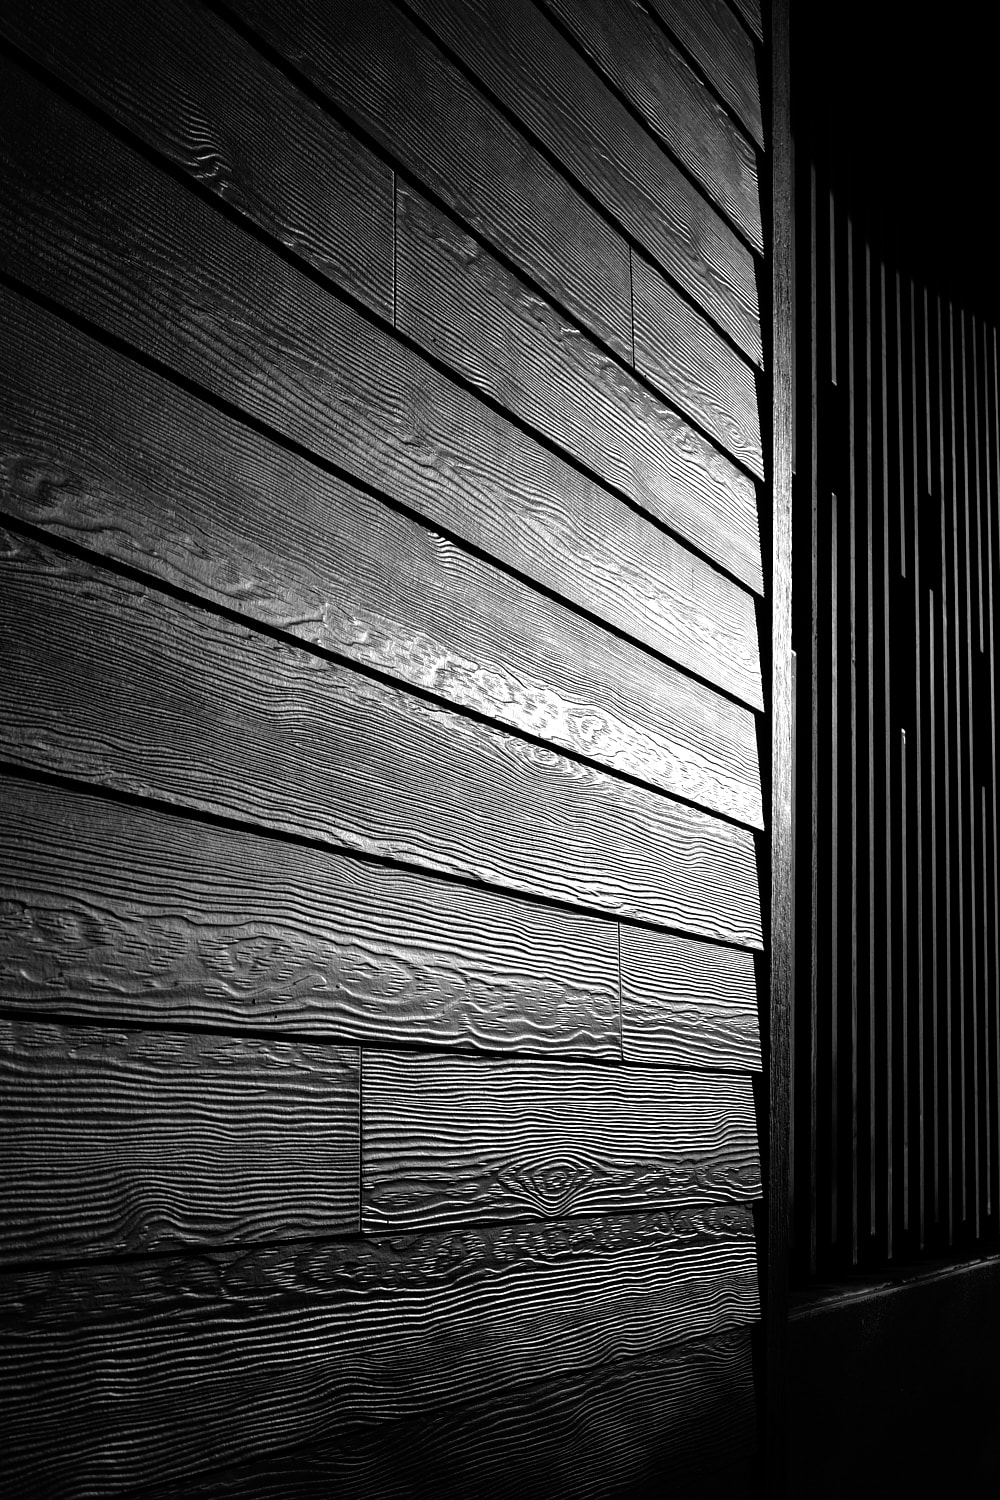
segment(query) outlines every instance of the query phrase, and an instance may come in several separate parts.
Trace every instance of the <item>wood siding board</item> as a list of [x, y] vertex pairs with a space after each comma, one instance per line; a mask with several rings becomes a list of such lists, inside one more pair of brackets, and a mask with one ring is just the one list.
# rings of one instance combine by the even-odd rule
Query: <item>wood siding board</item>
[[467, 708], [741, 821], [761, 826], [760, 788], [753, 715], [445, 538], [94, 341], [8, 290], [0, 288], [0, 310], [8, 336], [0, 348], [0, 374], [7, 396], [0, 417], [0, 505], [8, 514]]
[[347, 1428], [496, 1396], [505, 1388], [746, 1326], [759, 1316], [751, 1211], [743, 1204], [721, 1207], [454, 1231], [382, 1240], [325, 1243], [22, 1273], [1, 1283], [6, 1355], [2, 1396], [8, 1482], [14, 1494], [135, 1487], [174, 1479], [293, 1444], [319, 1441]]
[[202, 1500], [208, 1496], [236, 1500], [326, 1500], [331, 1494], [365, 1496], [367, 1500], [414, 1500], [414, 1496], [464, 1500], [472, 1493], [484, 1500], [504, 1500], [513, 1493], [536, 1500], [564, 1494], [598, 1500], [627, 1486], [653, 1488], [669, 1472], [672, 1492], [691, 1484], [701, 1493], [708, 1462], [713, 1467], [754, 1451], [754, 1406], [749, 1333], [738, 1328], [709, 1339], [515, 1388], [481, 1403], [453, 1407], [390, 1424], [352, 1429], [324, 1443], [273, 1455], [142, 1491], [143, 1500]]
[[646, 10], [628, 0], [546, 0], [545, 8], [559, 20], [614, 89], [629, 103], [672, 155], [690, 173], [758, 254], [763, 251], [756, 151]]
[[634, 1067], [427, 1056], [364, 1050], [362, 1122], [362, 1228], [370, 1234], [490, 1221], [616, 1212], [689, 1203], [751, 1200], [760, 1196], [761, 1182], [750, 1080]]
[[724, 0], [649, 0], [650, 8], [681, 44], [760, 147], [764, 145], [757, 66], [752, 42]]
[[188, 378], [365, 484], [370, 484], [471, 544], [759, 708], [762, 701], [753, 602], [749, 595], [363, 317], [307, 280], [6, 62], [2, 99], [8, 108], [4, 166], [9, 213], [0, 222], [0, 249], [7, 272]]
[[407, 172], [624, 358], [631, 348], [627, 242], [612, 225], [417, 26], [388, 0], [341, 0], [334, 16], [320, 0], [291, 0], [279, 8], [260, 0], [227, 0], [227, 7], [330, 104], [363, 132]]
[[[624, 233], [645, 249], [692, 299], [758, 365], [762, 360], [759, 312], [753, 254], [541, 12], [528, 0], [410, 0], [410, 8], [568, 172], [620, 225]], [[239, 0], [242, 7], [262, 0]]]
[[359, 1061], [357, 1051], [291, 1042], [164, 1032], [124, 1032], [0, 1017], [0, 1114], [9, 1205], [0, 1234], [0, 1261], [5, 1263], [189, 1249], [359, 1232]]
[[763, 38], [762, 9], [760, 0], [733, 0], [735, 10], [740, 14], [749, 29], [760, 42]]
[[534, 1054], [620, 1056], [617, 924], [304, 846], [7, 775], [3, 791], [5, 817], [0, 837], [0, 1002], [49, 1016], [66, 1015], [90, 1022], [283, 1031], [311, 1039], [433, 1045]]
[[[401, 185], [397, 198], [397, 326], [506, 409], [535, 428], [654, 517], [753, 588], [761, 589], [759, 532], [753, 483], [634, 377], [509, 272], [456, 224], [419, 194]], [[721, 427], [712, 414], [727, 407], [727, 387], [736, 387], [742, 370], [753, 392], [751, 371], [733, 354], [725, 364], [722, 342], [707, 343], [707, 330], [682, 317], [664, 330], [668, 304], [657, 305], [636, 259], [636, 362], [643, 369], [650, 326], [664, 329], [659, 340], [674, 349], [674, 396], [679, 406], [704, 420], [710, 392], [715, 401], [706, 426]], [[759, 439], [755, 465], [760, 472]], [[725, 435], [734, 447], [732, 427]]]
[[622, 1038], [623, 1058], [626, 1063], [745, 1072], [762, 1070], [754, 967], [751, 955], [744, 950], [720, 947], [621, 923], [620, 928]]
[[[706, 321], [675, 292], [654, 266], [638, 254], [633, 257], [633, 281], [636, 369], [684, 412], [689, 412], [718, 443], [761, 479], [764, 475], [756, 381], [752, 368], [720, 338]], [[751, 534], [751, 547], [757, 542], [758, 530], [756, 524]]]
[[393, 196], [391, 169], [335, 122], [212, 13], [185, 0], [140, 0], [118, 13], [110, 26], [103, 0], [46, 0], [40, 5], [12, 0], [0, 19], [0, 32], [173, 163], [308, 263], [387, 319], [392, 312]]
[[413, 865], [753, 947], [761, 943], [755, 855], [751, 833], [288, 644], [230, 622], [7, 532], [3, 545], [3, 607], [8, 629], [8, 663], [0, 688], [5, 712], [0, 745], [12, 762], [192, 807]]

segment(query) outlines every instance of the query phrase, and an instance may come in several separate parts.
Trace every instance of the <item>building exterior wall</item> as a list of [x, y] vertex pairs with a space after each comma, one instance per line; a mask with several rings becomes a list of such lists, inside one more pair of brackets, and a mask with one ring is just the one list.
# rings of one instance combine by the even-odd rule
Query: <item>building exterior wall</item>
[[658, 1477], [680, 1492], [740, 1491], [755, 1444], [750, 1335], [760, 1316], [753, 1212], [763, 1190], [751, 1080], [760, 1071], [761, 881], [769, 870], [757, 745], [766, 739], [758, 630], [770, 629], [761, 541], [770, 394], [757, 286], [765, 284], [760, 18], [716, 0], [412, 0], [83, 3], [8, 0], [0, 16], [3, 610], [0, 1061], [10, 1212], [2, 1235], [6, 1494], [620, 1494]]

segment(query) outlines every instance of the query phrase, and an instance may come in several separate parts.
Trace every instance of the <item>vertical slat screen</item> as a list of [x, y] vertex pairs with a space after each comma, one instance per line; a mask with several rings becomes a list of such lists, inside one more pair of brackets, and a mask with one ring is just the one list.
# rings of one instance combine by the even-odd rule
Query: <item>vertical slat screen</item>
[[1000, 1047], [996, 770], [996, 659], [993, 611], [1000, 459], [996, 334], [969, 308], [913, 275], [894, 239], [857, 209], [849, 182], [817, 148], [797, 152], [796, 229], [797, 362], [793, 625], [797, 662], [796, 799], [797, 911], [792, 1210], [794, 1275], [802, 1283], [987, 1246], [998, 1234]]

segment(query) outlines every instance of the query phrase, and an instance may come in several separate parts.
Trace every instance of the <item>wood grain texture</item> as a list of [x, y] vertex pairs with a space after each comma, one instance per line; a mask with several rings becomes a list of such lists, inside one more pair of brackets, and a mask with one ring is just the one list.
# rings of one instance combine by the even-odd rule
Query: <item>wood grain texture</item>
[[749, 1333], [741, 1328], [700, 1341], [517, 1388], [474, 1406], [468, 1404], [387, 1425], [352, 1429], [324, 1443], [279, 1454], [142, 1491], [143, 1500], [198, 1500], [210, 1496], [236, 1500], [325, 1500], [332, 1494], [347, 1500], [465, 1500], [469, 1495], [495, 1500], [516, 1496], [539, 1500], [570, 1494], [582, 1500], [606, 1500], [606, 1496], [639, 1493], [702, 1494], [711, 1469], [752, 1452], [754, 1441], [754, 1406]]
[[763, 249], [756, 155], [754, 148], [644, 7], [633, 0], [545, 0], [546, 8], [559, 19], [620, 96], [624, 96], [671, 153], [687, 169], [759, 254]]
[[446, 45], [619, 223], [756, 364], [761, 361], [760, 323], [753, 254], [544, 15], [528, 0], [412, 0], [410, 6]]
[[[754, 371], [666, 281], [655, 267], [636, 254], [633, 258], [635, 368], [683, 410], [691, 413], [703, 428], [759, 478], [764, 478], [761, 431]], [[759, 559], [759, 532], [755, 504], [753, 537]]]
[[504, 1389], [746, 1326], [758, 1317], [754, 1240], [749, 1208], [729, 1205], [710, 1209], [613, 1216], [561, 1224], [502, 1226], [378, 1240], [321, 1243], [21, 1273], [0, 1280], [5, 1356], [0, 1407], [4, 1420], [7, 1494], [89, 1494], [177, 1479], [297, 1443], [317, 1442], [357, 1424], [392, 1420], [462, 1402], [496, 1400]]
[[[402, 187], [397, 194], [397, 325], [500, 403], [553, 440], [652, 515], [757, 591], [762, 587], [755, 490], [751, 481], [620, 365], [484, 251], [478, 243], [418, 193]], [[685, 397], [687, 410], [707, 404], [687, 370], [711, 368], [723, 341], [692, 311], [693, 320], [678, 315], [658, 336], [666, 365], [672, 345], [679, 345], [672, 395]], [[736, 384], [727, 364], [713, 385], [718, 393], [712, 410], [725, 409], [725, 389]], [[649, 320], [662, 324], [662, 307], [649, 308]], [[703, 350], [702, 334], [713, 340]]]
[[8, 645], [0, 687], [0, 752], [16, 763], [246, 820], [261, 826], [532, 894], [755, 946], [761, 938], [753, 839], [751, 833], [273, 638], [269, 638], [9, 533], [2, 543], [2, 618]]
[[758, 76], [753, 43], [724, 0], [648, 0], [649, 7], [687, 50], [725, 102], [729, 105], [760, 147], [764, 145]]
[[0, 1000], [35, 1011], [104, 1022], [286, 1030], [311, 1038], [431, 1044], [533, 1054], [619, 1055], [618, 948], [615, 924], [302, 846], [10, 776], [3, 783], [4, 822], [0, 832]]
[[761, 825], [760, 788], [753, 715], [441, 536], [250, 430], [2, 288], [0, 310], [8, 336], [0, 348], [0, 380], [8, 396], [0, 413], [0, 510], [484, 715], [743, 822]]
[[630, 1067], [415, 1055], [364, 1050], [362, 1067], [362, 1228], [374, 1233], [497, 1220], [636, 1210], [676, 1204], [750, 1200], [760, 1195], [761, 1184], [752, 1096], [749, 1080]]
[[664, 654], [759, 706], [761, 688], [752, 600], [745, 592], [364, 318], [304, 278], [7, 62], [0, 69], [3, 128], [0, 144], [5, 213], [0, 216], [0, 263], [9, 273], [173, 368], [349, 474], [390, 494], [431, 521]]
[[623, 237], [427, 36], [388, 0], [340, 0], [334, 12], [320, 0], [290, 0], [278, 7], [263, 0], [227, 0], [228, 8], [417, 179], [609, 345], [625, 356], [631, 349], [628, 250]]
[[393, 290], [393, 173], [214, 15], [187, 0], [141, 1], [115, 11], [111, 24], [105, 0], [42, 0], [10, 0], [0, 17], [0, 33], [101, 107], [204, 186], [383, 316], [391, 318]]
[[734, 7], [743, 18], [751, 32], [755, 35], [757, 39], [762, 41], [763, 35], [762, 13], [760, 0], [733, 0]]
[[656, 1064], [670, 1067], [754, 1071], [762, 1069], [754, 963], [750, 953], [620, 924], [622, 1050], [625, 1062]]
[[357, 1051], [289, 1042], [188, 1034], [109, 1031], [0, 1017], [0, 1111], [8, 1208], [0, 1232], [0, 1259], [5, 1263], [199, 1248], [357, 1232], [359, 1217], [359, 1068]]

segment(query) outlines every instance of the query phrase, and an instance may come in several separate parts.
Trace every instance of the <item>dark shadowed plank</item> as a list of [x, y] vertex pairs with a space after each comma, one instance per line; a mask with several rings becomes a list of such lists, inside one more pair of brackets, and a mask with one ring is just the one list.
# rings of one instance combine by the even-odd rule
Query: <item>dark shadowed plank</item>
[[372, 1233], [496, 1220], [635, 1210], [684, 1203], [751, 1199], [761, 1195], [760, 1172], [750, 1080], [631, 1067], [434, 1056], [368, 1051], [363, 1053], [362, 1118], [362, 1227]]
[[670, 1067], [760, 1071], [761, 1059], [753, 958], [748, 952], [620, 924], [621, 957], [621, 1016], [623, 1057], [626, 1062], [658, 1064]]
[[9, 1495], [104, 1491], [179, 1478], [296, 1443], [317, 1442], [357, 1424], [390, 1420], [460, 1402], [496, 1400], [503, 1389], [745, 1326], [759, 1317], [754, 1241], [749, 1207], [725, 1207], [451, 1231], [382, 1240], [339, 1242], [18, 1274], [0, 1281], [5, 1347], [2, 1406]]
[[0, 346], [0, 376], [7, 398], [0, 409], [0, 508], [25, 520], [442, 697], [734, 818], [761, 826], [761, 805], [753, 715], [477, 557], [220, 413], [2, 288], [0, 305], [7, 336]]
[[763, 147], [764, 142], [756, 61], [752, 42], [724, 0], [649, 0], [649, 6], [698, 64], [717, 91], [749, 131], [758, 145]]
[[618, 946], [615, 924], [286, 842], [8, 776], [3, 785], [4, 822], [0, 832], [0, 996], [4, 1003], [95, 1021], [246, 1027], [344, 1039], [619, 1057]]
[[9, 646], [0, 684], [0, 752], [14, 762], [210, 811], [399, 861], [754, 946], [761, 940], [753, 838], [749, 832], [314, 655], [7, 533], [3, 543], [1, 609]]
[[[761, 360], [760, 323], [753, 254], [557, 30], [528, 0], [412, 0], [410, 6], [446, 45], [619, 223], [755, 363]], [[265, 0], [239, 0], [240, 8], [261, 9]]]
[[582, 1500], [602, 1500], [632, 1485], [654, 1495], [669, 1473], [671, 1497], [690, 1484], [701, 1494], [707, 1470], [752, 1451], [754, 1443], [754, 1402], [749, 1333], [741, 1328], [706, 1340], [520, 1387], [476, 1405], [464, 1405], [386, 1425], [352, 1429], [323, 1444], [272, 1455], [205, 1476], [142, 1491], [143, 1500], [200, 1500], [211, 1495], [233, 1500], [327, 1500], [332, 1494], [345, 1500], [464, 1500], [473, 1495], [488, 1500], [517, 1496], [530, 1500], [572, 1495]]
[[320, 0], [288, 0], [279, 7], [262, 0], [227, 0], [227, 7], [416, 178], [622, 356], [630, 352], [628, 248], [621, 235], [406, 16], [387, 0], [340, 0], [334, 11]]
[[[756, 475], [763, 479], [761, 436], [754, 371], [666, 281], [654, 267], [637, 254], [633, 258], [635, 367]], [[752, 534], [753, 543], [759, 541], [756, 525]]]
[[[543, 432], [657, 518], [758, 591], [762, 584], [755, 490], [751, 481], [620, 365], [486, 253], [457, 224], [411, 190], [401, 187], [397, 195], [397, 325], [514, 413]], [[659, 346], [678, 345], [673, 395], [681, 406], [699, 417], [724, 344], [718, 336], [700, 353], [703, 320], [691, 312], [661, 334]], [[740, 358], [733, 354], [715, 378], [715, 410], [725, 409], [729, 364], [739, 369]], [[661, 321], [661, 308], [649, 308], [644, 330]]]
[[103, 0], [10, 0], [0, 16], [0, 32], [105, 109], [200, 182], [323, 273], [383, 315], [391, 318], [393, 289], [392, 171], [350, 136], [222, 22], [189, 0], [140, 1], [115, 12], [112, 24]]
[[145, 1033], [62, 1026], [0, 1017], [0, 1114], [8, 1205], [0, 1235], [0, 1257], [5, 1262], [185, 1249], [359, 1231], [359, 1072], [357, 1052], [301, 1043], [163, 1032]]
[[545, 0], [546, 7], [563, 23], [617, 92], [636, 109], [650, 129], [662, 140], [670, 153], [687, 168], [758, 253], [763, 247], [755, 149], [646, 10], [631, 0]]
[[761, 689], [752, 598], [710, 567], [336, 298], [328, 295], [6, 62], [0, 66], [5, 215], [0, 216], [0, 266], [315, 452], [533, 579], [759, 706]]

